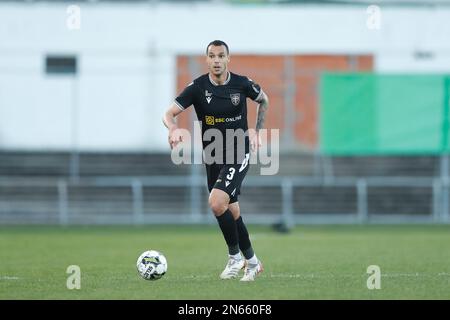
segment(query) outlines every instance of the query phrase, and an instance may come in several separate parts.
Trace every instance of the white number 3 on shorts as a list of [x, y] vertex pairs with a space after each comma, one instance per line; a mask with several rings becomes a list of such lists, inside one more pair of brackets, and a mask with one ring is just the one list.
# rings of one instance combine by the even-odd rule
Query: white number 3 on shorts
[[232, 180], [234, 176], [236, 169], [234, 168], [229, 168], [229, 174], [225, 177], [229, 180]]

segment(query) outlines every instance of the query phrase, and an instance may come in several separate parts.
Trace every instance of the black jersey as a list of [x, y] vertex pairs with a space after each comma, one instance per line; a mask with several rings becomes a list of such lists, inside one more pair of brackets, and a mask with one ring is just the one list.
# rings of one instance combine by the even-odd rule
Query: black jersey
[[[246, 99], [249, 98], [257, 102], [262, 100], [263, 92], [260, 86], [247, 77], [229, 72], [227, 79], [221, 86], [215, 83], [208, 74], [202, 75], [189, 84], [175, 100], [178, 107], [184, 110], [193, 104], [198, 119], [202, 125], [202, 137], [207, 129], [213, 128], [218, 129], [222, 134], [224, 145], [224, 151], [229, 148], [237, 149], [238, 138], [231, 141], [226, 140], [227, 129], [237, 130], [241, 129], [243, 133], [248, 131], [247, 114], [247, 106]], [[249, 151], [249, 144], [248, 135], [245, 138], [245, 152]], [[210, 143], [214, 141], [206, 141], [202, 138], [204, 149]]]

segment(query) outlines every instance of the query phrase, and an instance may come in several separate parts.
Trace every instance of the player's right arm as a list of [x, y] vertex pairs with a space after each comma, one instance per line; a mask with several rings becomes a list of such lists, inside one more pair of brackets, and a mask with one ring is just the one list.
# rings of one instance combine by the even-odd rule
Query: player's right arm
[[169, 129], [168, 141], [171, 148], [172, 149], [180, 142], [182, 141], [182, 136], [180, 131], [176, 123], [176, 117], [183, 111], [189, 107], [194, 103], [197, 90], [193, 82], [188, 85], [174, 101], [170, 107], [168, 108], [163, 117], [163, 123]]
[[179, 108], [178, 104], [173, 103], [167, 110], [163, 116], [163, 121], [164, 125], [168, 128], [169, 132], [168, 137], [168, 141], [171, 148], [172, 149], [180, 142], [182, 141], [182, 137], [181, 132], [177, 131], [178, 127], [176, 122], [176, 118], [183, 110]]

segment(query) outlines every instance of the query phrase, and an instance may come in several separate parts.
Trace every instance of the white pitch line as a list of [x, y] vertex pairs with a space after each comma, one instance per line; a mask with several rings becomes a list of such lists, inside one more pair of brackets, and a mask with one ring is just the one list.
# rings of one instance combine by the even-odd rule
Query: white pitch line
[[184, 278], [190, 278], [188, 279], [197, 278], [210, 278], [213, 276], [211, 275], [193, 275], [189, 276], [182, 277]]
[[18, 280], [21, 278], [14, 276], [0, 276], [0, 280]]
[[[269, 277], [274, 278], [301, 278], [305, 279], [324, 278], [332, 278], [349, 277], [358, 278], [362, 277], [364, 278], [368, 276], [367, 274], [356, 275], [354, 274], [270, 274]], [[395, 278], [396, 277], [409, 277], [413, 278], [424, 277], [432, 277], [441, 276], [439, 277], [445, 276], [449, 277], [450, 273], [427, 274], [419, 273], [386, 273], [381, 275], [381, 277]]]
[[[356, 274], [297, 274], [271, 274], [263, 273], [259, 276], [266, 279], [266, 277], [273, 278], [282, 278], [291, 279], [295, 278], [300, 279], [305, 279], [344, 278], [367, 278], [367, 274], [356, 275]], [[435, 277], [450, 277], [450, 273], [441, 272], [436, 274], [412, 273], [387, 273], [381, 274], [381, 277], [393, 278], [402, 277], [418, 278]], [[213, 275], [188, 275], [186, 276], [180, 276], [170, 277], [173, 278], [183, 280], [208, 279], [213, 279], [217, 278]]]

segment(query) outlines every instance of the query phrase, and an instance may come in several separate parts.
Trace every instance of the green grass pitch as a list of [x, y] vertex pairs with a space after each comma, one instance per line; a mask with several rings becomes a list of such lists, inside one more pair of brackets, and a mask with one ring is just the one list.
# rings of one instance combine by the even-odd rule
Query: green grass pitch
[[[264, 263], [265, 271], [253, 283], [242, 283], [237, 280], [220, 280], [218, 276], [226, 263], [226, 247], [218, 226], [81, 227], [17, 226], [0, 228], [0, 299], [184, 299], [188, 300], [197, 299], [363, 299], [450, 299], [450, 226], [301, 226], [286, 234], [278, 234], [268, 227], [249, 225], [255, 252]], [[168, 273], [159, 281], [145, 281], [137, 275], [135, 263], [139, 254], [148, 249], [160, 250], [168, 258]], [[69, 265], [78, 265], [81, 269], [81, 290], [68, 290], [65, 284], [69, 275], [65, 272]], [[381, 289], [368, 290], [367, 285], [367, 268], [371, 265], [378, 265], [381, 270]]]

